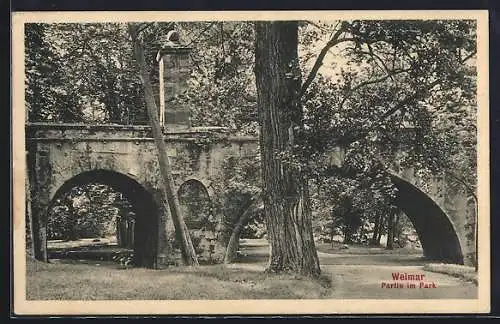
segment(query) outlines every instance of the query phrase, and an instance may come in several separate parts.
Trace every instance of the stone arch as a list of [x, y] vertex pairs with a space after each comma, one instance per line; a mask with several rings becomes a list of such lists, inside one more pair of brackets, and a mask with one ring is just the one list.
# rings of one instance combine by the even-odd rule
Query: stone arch
[[461, 245], [455, 228], [453, 223], [445, 212], [425, 193], [409, 182], [396, 175], [391, 174], [392, 181], [398, 189], [398, 194], [396, 200], [396, 204], [400, 209], [404, 211], [412, 223], [418, 235], [423, 248], [424, 256], [429, 259], [452, 263], [463, 264], [464, 260]]
[[238, 247], [239, 243], [240, 235], [243, 228], [249, 221], [252, 214], [258, 210], [259, 205], [263, 204], [263, 200], [262, 193], [260, 192], [257, 194], [253, 195], [248, 204], [236, 221], [232, 229], [231, 233], [224, 251], [224, 263], [230, 263], [236, 256], [236, 251]]
[[[188, 178], [177, 188], [177, 194], [179, 199], [179, 203], [184, 210], [184, 221], [189, 229], [201, 229], [209, 224], [209, 217], [213, 217], [213, 193], [210, 189], [209, 184], [196, 178]], [[200, 215], [198, 218], [195, 214]]]
[[65, 181], [57, 190], [50, 200], [49, 207], [46, 213], [58, 198], [67, 192], [73, 187], [90, 183], [99, 183], [107, 185], [124, 195], [129, 201], [135, 210], [136, 216], [134, 239], [134, 261], [136, 266], [155, 268], [158, 242], [158, 229], [161, 210], [151, 193], [142, 185], [136, 180], [127, 175], [115, 171], [100, 169], [96, 169], [80, 173]]
[[204, 188], [207, 194], [212, 201], [215, 197], [215, 193], [214, 190], [212, 186], [212, 183], [208, 180], [195, 177], [188, 177], [184, 179], [183, 180], [181, 184], [178, 189], [179, 190], [181, 186], [188, 182], [199, 182]]
[[215, 211], [211, 193], [209, 188], [201, 181], [195, 178], [188, 178], [179, 187], [177, 191], [179, 199], [179, 204], [182, 211], [186, 226], [190, 232], [192, 242], [198, 257], [198, 261], [202, 264], [208, 264], [217, 263], [220, 258], [219, 237], [217, 230], [221, 230], [219, 220]]

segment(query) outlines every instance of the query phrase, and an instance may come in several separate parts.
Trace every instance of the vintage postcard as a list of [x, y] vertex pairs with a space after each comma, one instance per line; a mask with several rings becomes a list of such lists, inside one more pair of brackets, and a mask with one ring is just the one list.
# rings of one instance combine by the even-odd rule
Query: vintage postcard
[[12, 16], [13, 235], [14, 313], [18, 315], [178, 315], [482, 313], [490, 312], [488, 11], [482, 10], [456, 11], [425, 11], [37, 12], [15, 12]]

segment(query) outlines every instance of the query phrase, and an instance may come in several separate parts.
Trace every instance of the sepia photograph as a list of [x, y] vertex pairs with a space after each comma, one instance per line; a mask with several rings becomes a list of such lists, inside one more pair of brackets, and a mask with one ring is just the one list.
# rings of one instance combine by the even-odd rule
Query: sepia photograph
[[14, 312], [20, 315], [189, 314], [485, 313], [490, 310], [489, 164], [488, 97], [488, 11], [467, 11], [139, 12], [25, 12], [12, 14], [13, 100], [13, 196]]

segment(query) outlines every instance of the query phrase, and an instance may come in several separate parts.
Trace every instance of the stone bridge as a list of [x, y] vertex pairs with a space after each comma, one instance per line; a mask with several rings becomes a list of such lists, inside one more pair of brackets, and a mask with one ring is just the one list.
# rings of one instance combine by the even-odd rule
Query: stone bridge
[[[175, 233], [167, 211], [162, 208], [161, 180], [155, 145], [148, 126], [49, 124], [39, 124], [27, 125], [27, 146], [29, 151], [30, 181], [33, 192], [31, 202], [36, 231], [35, 242], [37, 259], [46, 259], [46, 237], [47, 211], [55, 199], [74, 186], [94, 182], [110, 185], [127, 196], [137, 211], [135, 251], [141, 266], [159, 267], [163, 264], [174, 263], [179, 257], [175, 245]], [[441, 261], [469, 264], [474, 256], [475, 248], [473, 237], [469, 237], [472, 229], [467, 227], [474, 222], [470, 218], [466, 193], [444, 177], [438, 176], [424, 182], [412, 170], [408, 169], [397, 174], [393, 173], [392, 178], [399, 190], [397, 203], [412, 222], [419, 236], [426, 256]], [[226, 160], [231, 157], [242, 159], [254, 159], [258, 153], [258, 137], [234, 137], [217, 128], [190, 128], [182, 132], [164, 133], [164, 139], [169, 145], [168, 153], [173, 169], [174, 180], [178, 190], [186, 186], [195, 185], [203, 189], [209, 199], [214, 202], [217, 186], [213, 184], [224, 177]], [[212, 210], [216, 226], [210, 233], [210, 238], [205, 244], [211, 246], [208, 257], [212, 263], [221, 261], [227, 241], [227, 232], [223, 228], [226, 221], [220, 212]], [[187, 219], [190, 229], [201, 229]]]
[[[97, 126], [61, 124], [30, 124], [27, 128], [27, 144], [30, 169], [30, 183], [33, 191], [31, 203], [36, 228], [35, 243], [38, 258], [46, 260], [46, 214], [53, 201], [75, 186], [90, 183], [102, 183], [110, 186], [122, 193], [130, 200], [136, 211], [136, 253], [143, 265], [156, 267], [163, 257], [167, 263], [179, 258], [174, 253], [171, 242], [175, 241], [174, 229], [167, 211], [162, 208], [161, 178], [155, 144], [148, 126], [101, 125]], [[228, 158], [251, 159], [257, 155], [258, 139], [253, 137], [233, 137], [225, 134], [218, 129], [198, 129], [192, 128], [183, 132], [167, 133], [163, 136], [169, 147], [168, 155], [172, 165], [175, 184], [178, 190], [187, 186], [201, 187], [212, 202], [214, 189], [212, 181], [223, 178], [224, 168]], [[218, 259], [225, 248], [225, 240], [216, 233], [222, 232], [219, 226], [213, 233], [212, 241], [207, 244], [217, 245]], [[224, 222], [220, 214], [215, 224], [222, 226]], [[214, 254], [209, 258], [217, 258]]]
[[[136, 211], [134, 251], [138, 265], [157, 268], [176, 262], [179, 257], [173, 226], [162, 201], [161, 180], [155, 144], [149, 126], [54, 124], [32, 123], [26, 126], [26, 142], [31, 190], [31, 208], [33, 221], [35, 257], [47, 261], [47, 212], [56, 199], [74, 186], [95, 182], [107, 184], [124, 194], [130, 200]], [[157, 57], [160, 68], [160, 84], [157, 92], [160, 120], [164, 128], [164, 140], [168, 143], [170, 160], [179, 194], [189, 187], [201, 189], [211, 202], [212, 209], [202, 217], [214, 217], [213, 226], [196, 244], [203, 247], [204, 258], [212, 262], [219, 262], [222, 258], [228, 239], [225, 216], [215, 206], [214, 197], [220, 181], [224, 176], [226, 161], [233, 156], [241, 160], [255, 158], [258, 153], [258, 137], [233, 137], [221, 128], [194, 128], [190, 126], [189, 107], [177, 105], [172, 100], [186, 89], [190, 71], [189, 48], [178, 46], [161, 50]], [[427, 257], [447, 262], [468, 263], [473, 259], [475, 251], [474, 238], [470, 236], [471, 229], [467, 195], [442, 176], [436, 175], [429, 185], [429, 181], [421, 181], [410, 169], [391, 175], [399, 190], [398, 204], [414, 224]], [[206, 230], [206, 224], [197, 219], [187, 219], [186, 223], [191, 230]], [[338, 159], [342, 153], [340, 149], [332, 155]]]

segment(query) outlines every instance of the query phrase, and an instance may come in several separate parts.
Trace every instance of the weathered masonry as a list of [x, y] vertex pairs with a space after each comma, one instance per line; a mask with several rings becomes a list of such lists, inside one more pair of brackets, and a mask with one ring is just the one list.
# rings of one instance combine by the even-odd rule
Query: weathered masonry
[[[159, 268], [179, 262], [179, 255], [173, 226], [167, 210], [162, 209], [161, 180], [155, 144], [149, 126], [58, 124], [36, 123], [26, 125], [29, 174], [30, 179], [35, 255], [37, 259], [47, 260], [47, 212], [54, 200], [73, 186], [94, 182], [106, 183], [121, 192], [130, 200], [136, 211], [134, 250], [138, 265]], [[179, 194], [185, 193], [188, 186], [203, 191], [212, 206], [205, 210], [199, 209], [199, 215], [185, 221], [191, 230], [198, 230], [203, 233], [195, 243], [201, 254], [201, 259], [208, 262], [221, 262], [231, 230], [215, 199], [218, 181], [224, 177], [225, 163], [228, 158], [235, 157], [241, 160], [255, 158], [258, 153], [258, 137], [234, 137], [221, 128], [192, 128], [189, 122], [189, 108], [172, 104], [171, 99], [185, 90], [189, 73], [189, 47], [173, 46], [159, 52], [158, 59], [160, 66], [160, 119], [164, 124], [164, 140], [168, 143], [170, 160], [173, 167], [175, 183]], [[398, 204], [414, 224], [420, 238], [426, 256], [440, 261], [470, 264], [475, 253], [474, 225], [475, 221], [474, 208], [467, 199], [466, 192], [441, 175], [436, 175], [433, 181], [425, 186], [412, 170], [403, 170], [391, 176], [399, 189]], [[342, 155], [340, 148], [334, 155]]]
[[[94, 182], [104, 183], [125, 194], [134, 206], [137, 214], [135, 239], [137, 256], [143, 256], [143, 265], [153, 266], [156, 259], [166, 258], [168, 263], [178, 257], [172, 255], [172, 246], [168, 246], [168, 242], [173, 242], [175, 238], [168, 211], [162, 210], [161, 180], [155, 144], [150, 133], [150, 128], [145, 126], [118, 126], [104, 125], [100, 126], [35, 124], [29, 126], [29, 146], [36, 161], [30, 161], [34, 168], [30, 172], [32, 178], [30, 182], [34, 191], [31, 205], [36, 221], [36, 243], [39, 259], [45, 259], [43, 248], [46, 229], [46, 213], [53, 199], [74, 186]], [[170, 148], [168, 153], [173, 169], [175, 183], [178, 189], [191, 185], [196, 185], [204, 189], [209, 199], [213, 199], [212, 181], [223, 177], [223, 166], [225, 159], [231, 156], [242, 158], [255, 158], [257, 143], [255, 138], [231, 137], [215, 132], [192, 130], [181, 133], [167, 133], [164, 137]], [[214, 245], [212, 253], [220, 253], [225, 246], [222, 237], [215, 235], [222, 230], [217, 228], [205, 244]], [[200, 142], [200, 138], [210, 139], [210, 143]], [[222, 215], [204, 215], [208, 217], [222, 217]], [[222, 226], [222, 218], [216, 222]], [[221, 257], [213, 255], [212, 258]]]

